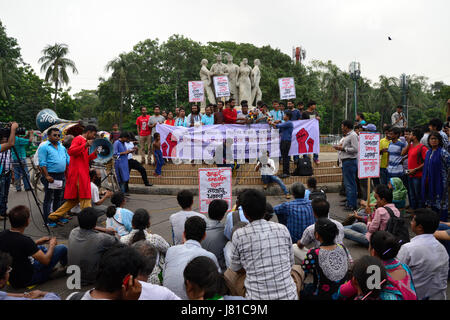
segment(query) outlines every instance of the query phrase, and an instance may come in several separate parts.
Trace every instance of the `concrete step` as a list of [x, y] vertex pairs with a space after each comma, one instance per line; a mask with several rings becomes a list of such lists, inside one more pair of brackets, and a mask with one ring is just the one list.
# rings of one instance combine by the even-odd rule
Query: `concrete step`
[[[192, 177], [198, 177], [198, 168], [195, 167], [191, 169], [184, 170], [180, 170], [168, 169], [163, 165], [162, 172], [162, 177], [186, 177], [184, 178]], [[323, 175], [336, 174], [341, 174], [341, 168], [324, 167], [322, 168], [314, 168], [314, 175], [319, 176]], [[260, 177], [260, 172], [255, 172], [253, 167], [248, 167], [248, 169], [244, 170], [240, 168], [237, 172], [237, 177], [252, 177], [256, 178]], [[146, 170], [148, 177], [152, 176], [155, 170]], [[131, 173], [133, 175], [137, 175], [139, 174], [137, 170], [132, 170]], [[282, 168], [279, 167], [278, 174], [282, 174]]]
[[[149, 180], [151, 184], [158, 185], [198, 185], [198, 177], [159, 177], [149, 176]], [[233, 178], [233, 185], [263, 185], [262, 181], [260, 177], [238, 177]], [[317, 175], [313, 176], [317, 179], [317, 183], [320, 184], [335, 182], [340, 182], [342, 178], [342, 174], [328, 174], [319, 176]], [[283, 181], [286, 185], [291, 184], [298, 181], [306, 184], [308, 176], [291, 176], [291, 177], [283, 179]], [[136, 175], [132, 173], [130, 177], [130, 184], [144, 184], [140, 175]]]
[[[163, 166], [164, 170], [190, 170], [200, 168], [214, 168], [217, 166], [214, 164], [208, 164], [204, 163], [198, 164], [175, 164], [170, 161]], [[323, 161], [317, 165], [313, 163], [312, 165], [314, 169], [319, 168], [330, 168], [337, 167], [336, 161]], [[251, 170], [255, 168], [256, 164], [250, 164], [246, 163], [244, 164], [240, 164], [240, 170], [244, 170], [246, 171]], [[155, 171], [155, 165], [151, 165], [145, 164], [144, 167], [146, 170]], [[290, 164], [290, 170], [294, 170], [296, 166], [293, 161]]]

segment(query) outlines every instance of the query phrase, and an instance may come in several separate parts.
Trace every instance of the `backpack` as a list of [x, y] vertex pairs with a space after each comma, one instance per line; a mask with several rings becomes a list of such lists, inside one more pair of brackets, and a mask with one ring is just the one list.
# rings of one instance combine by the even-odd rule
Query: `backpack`
[[297, 166], [293, 173], [294, 176], [312, 176], [313, 174], [313, 170], [310, 158], [308, 157], [299, 157], [301, 158], [297, 159], [296, 164]]
[[319, 189], [317, 189], [315, 190], [309, 194], [309, 200], [311, 200], [311, 201], [315, 199], [322, 199], [327, 200], [327, 198], [326, 194], [323, 190]]
[[401, 217], [397, 217], [394, 213], [391, 208], [387, 207], [382, 208], [386, 209], [390, 216], [390, 218], [387, 223], [386, 230], [388, 232], [392, 234], [405, 243], [410, 241], [408, 226], [407, 222]]

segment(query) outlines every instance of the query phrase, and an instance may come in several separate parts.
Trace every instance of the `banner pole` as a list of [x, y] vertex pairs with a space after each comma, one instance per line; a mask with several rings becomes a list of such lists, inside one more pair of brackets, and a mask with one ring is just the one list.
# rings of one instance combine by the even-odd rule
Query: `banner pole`
[[368, 180], [367, 191], [368, 189], [367, 202], [367, 207], [368, 207], [370, 212], [371, 212], [370, 207], [370, 201], [371, 195], [370, 197], [371, 192], [370, 187], [371, 183], [371, 179], [369, 176]]

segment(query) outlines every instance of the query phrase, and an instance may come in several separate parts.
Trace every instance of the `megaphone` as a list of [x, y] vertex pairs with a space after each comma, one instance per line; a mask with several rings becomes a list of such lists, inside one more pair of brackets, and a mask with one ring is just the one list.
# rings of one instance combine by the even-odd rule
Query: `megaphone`
[[104, 164], [110, 161], [113, 156], [113, 145], [107, 140], [103, 138], [99, 138], [94, 140], [90, 148], [89, 153], [90, 153], [94, 152], [97, 148], [98, 152], [98, 157], [93, 161], [100, 164]]
[[50, 109], [43, 109], [37, 114], [36, 119], [36, 124], [40, 131], [43, 132], [48, 128], [56, 124], [63, 123], [78, 122], [76, 121], [72, 121], [68, 120], [60, 119], [54, 111]]

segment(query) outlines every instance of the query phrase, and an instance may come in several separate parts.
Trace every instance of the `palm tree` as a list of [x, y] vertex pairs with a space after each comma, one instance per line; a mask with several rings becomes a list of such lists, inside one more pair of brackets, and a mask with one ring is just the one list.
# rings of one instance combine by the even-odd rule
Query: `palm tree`
[[379, 107], [381, 111], [381, 124], [386, 123], [390, 124], [391, 120], [390, 116], [393, 112], [395, 108], [399, 103], [401, 94], [399, 84], [399, 80], [394, 77], [388, 77], [381, 75], [379, 78], [379, 83], [375, 84], [377, 88], [377, 102], [380, 104]]
[[112, 70], [111, 78], [113, 81], [117, 90], [120, 92], [120, 118], [119, 123], [120, 129], [122, 129], [123, 115], [123, 109], [124, 99], [125, 95], [129, 93], [130, 89], [130, 85], [132, 81], [134, 72], [137, 67], [136, 63], [132, 62], [126, 54], [120, 54], [119, 57], [112, 60], [107, 64], [105, 68], [107, 72]]
[[65, 58], [69, 51], [67, 44], [60, 44], [56, 43], [53, 45], [47, 45], [42, 51], [43, 56], [37, 61], [42, 64], [41, 71], [46, 73], [45, 77], [45, 81], [49, 82], [53, 82], [55, 86], [54, 108], [56, 111], [56, 103], [58, 87], [69, 83], [69, 78], [66, 71], [67, 68], [71, 68], [73, 73], [78, 73], [75, 64], [72, 60]]

